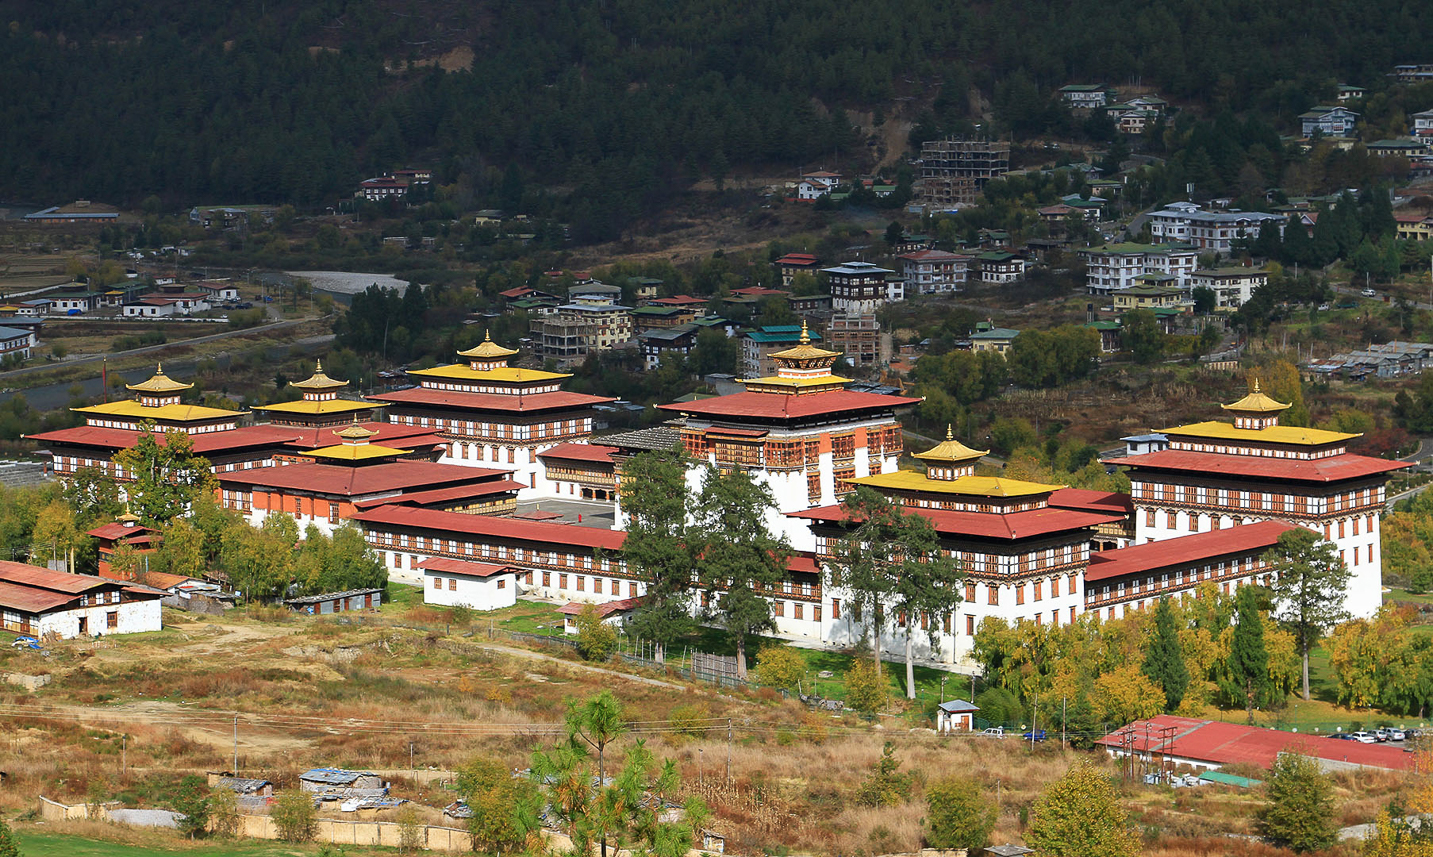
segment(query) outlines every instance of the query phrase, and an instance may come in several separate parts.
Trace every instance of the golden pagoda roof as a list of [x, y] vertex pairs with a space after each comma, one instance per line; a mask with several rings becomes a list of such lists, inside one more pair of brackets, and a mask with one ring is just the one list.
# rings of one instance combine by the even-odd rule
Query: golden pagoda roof
[[193, 384], [179, 382], [170, 378], [163, 372], [162, 363], [157, 363], [155, 374], [147, 380], [138, 384], [127, 385], [127, 389], [136, 392], [159, 393], [176, 393], [193, 388]]
[[491, 341], [489, 332], [485, 330], [485, 337], [483, 342], [472, 348], [458, 352], [458, 356], [482, 360], [487, 360], [507, 358], [519, 354], [518, 350], [505, 348]]
[[338, 436], [347, 440], [360, 441], [364, 441], [380, 433], [376, 430], [368, 429], [359, 424], [356, 415], [353, 423], [343, 429], [333, 432]]
[[898, 471], [846, 480], [851, 483], [894, 490], [1002, 498], [1029, 496], [1050, 493], [1063, 486], [999, 477], [964, 476], [953, 480], [932, 479], [924, 474], [912, 471]]
[[378, 404], [342, 399], [331, 399], [322, 401], [302, 400], [259, 406], [252, 406], [254, 410], [269, 412], [304, 415], [323, 415], [356, 411], [367, 411], [376, 408]]
[[811, 345], [807, 322], [803, 320], [801, 333], [798, 346], [770, 354], [773, 359], [786, 360], [809, 360], [840, 357], [841, 353], [827, 350]]
[[375, 444], [357, 444], [345, 443], [309, 451], [305, 451], [298, 454], [319, 458], [342, 461], [363, 461], [381, 458], [393, 457], [409, 453], [411, 451]]
[[1223, 421], [1207, 421], [1158, 430], [1160, 434], [1202, 438], [1213, 440], [1260, 442], [1306, 446], [1318, 446], [1347, 441], [1360, 436], [1360, 433], [1344, 433], [1305, 427], [1285, 426], [1270, 426], [1258, 429], [1240, 428]]
[[1220, 405], [1223, 410], [1237, 412], [1271, 414], [1278, 413], [1288, 409], [1292, 405], [1278, 402], [1260, 391], [1258, 379], [1254, 379], [1251, 391], [1243, 398], [1232, 404]]
[[954, 439], [951, 427], [948, 424], [946, 440], [926, 452], [918, 453], [912, 457], [928, 461], [960, 463], [974, 461], [986, 455], [988, 451], [975, 450]]
[[201, 421], [222, 418], [236, 418], [245, 412], [185, 404], [169, 404], [158, 406], [147, 406], [135, 400], [123, 400], [97, 405], [75, 408], [71, 409], [78, 413], [82, 413], [177, 422]]
[[417, 370], [408, 370], [408, 374], [421, 377], [455, 380], [504, 382], [511, 383], [525, 383], [556, 380], [567, 378], [572, 375], [538, 370], [504, 366], [482, 370], [476, 370], [465, 364], [450, 364], [429, 369]]
[[320, 358], [316, 363], [315, 371], [309, 378], [302, 381], [291, 382], [294, 387], [304, 390], [323, 391], [337, 389], [347, 386], [348, 381], [340, 381], [327, 376], [324, 372]]

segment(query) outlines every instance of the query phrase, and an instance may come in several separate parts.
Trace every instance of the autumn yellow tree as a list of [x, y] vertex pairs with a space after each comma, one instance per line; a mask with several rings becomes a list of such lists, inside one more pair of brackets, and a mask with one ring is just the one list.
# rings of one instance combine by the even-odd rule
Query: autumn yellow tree
[[1164, 692], [1144, 674], [1138, 665], [1130, 664], [1100, 676], [1095, 682], [1097, 708], [1106, 722], [1123, 724], [1153, 716], [1162, 712], [1165, 704]]
[[1068, 771], [1061, 779], [1050, 785], [1033, 806], [1027, 842], [1046, 857], [1131, 857], [1138, 853], [1138, 840], [1130, 829], [1127, 814], [1118, 802], [1116, 793], [1109, 779], [1086, 762]]

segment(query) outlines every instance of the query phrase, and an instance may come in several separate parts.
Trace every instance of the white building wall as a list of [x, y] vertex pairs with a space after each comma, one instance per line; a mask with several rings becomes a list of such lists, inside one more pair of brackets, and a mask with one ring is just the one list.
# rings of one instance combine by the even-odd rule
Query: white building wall
[[[80, 618], [86, 618], [87, 634], [99, 636], [157, 631], [162, 628], [160, 599], [150, 599], [81, 607], [44, 614], [40, 616], [35, 630], [38, 637], [53, 633], [62, 638], [69, 639], [79, 636]], [[117, 614], [117, 627], [108, 628], [108, 616], [112, 613]]]
[[497, 610], [515, 605], [518, 587], [515, 573], [503, 573], [484, 578], [433, 570], [424, 570], [423, 590], [425, 603], [440, 606], [461, 606], [480, 611]]

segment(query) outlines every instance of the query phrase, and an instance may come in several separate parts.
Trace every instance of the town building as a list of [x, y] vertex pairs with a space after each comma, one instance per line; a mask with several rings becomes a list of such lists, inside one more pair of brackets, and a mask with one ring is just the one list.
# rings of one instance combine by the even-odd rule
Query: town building
[[1206, 288], [1214, 292], [1216, 298], [1215, 310], [1219, 312], [1233, 312], [1249, 300], [1256, 289], [1267, 284], [1269, 274], [1265, 269], [1239, 266], [1197, 270], [1189, 278], [1189, 289]]
[[919, 294], [942, 294], [960, 292], [967, 282], [972, 257], [943, 251], [926, 249], [903, 254], [898, 257], [903, 260], [904, 274], [910, 291]]
[[441, 462], [481, 467], [490, 466], [514, 470], [514, 478], [534, 489], [542, 466], [536, 455], [557, 444], [586, 439], [591, 434], [595, 405], [612, 403], [615, 399], [561, 391], [561, 382], [570, 375], [508, 366], [509, 360], [519, 352], [499, 346], [487, 338], [478, 346], [458, 353], [466, 362], [419, 370], [409, 370], [407, 374], [420, 384], [416, 387], [372, 395], [368, 398], [385, 404], [390, 423], [433, 429], [449, 443]]
[[828, 171], [814, 171], [816, 172], [804, 173], [797, 185], [797, 199], [811, 201], [830, 194], [840, 186], [842, 177], [840, 173]]
[[1023, 277], [1028, 266], [1027, 260], [1017, 254], [1000, 251], [990, 251], [976, 256], [981, 283], [998, 284], [1015, 282]]
[[643, 359], [644, 368], [649, 371], [657, 369], [664, 355], [673, 354], [682, 357], [689, 355], [695, 346], [697, 332], [700, 328], [693, 324], [687, 323], [677, 327], [648, 329], [641, 332], [636, 336]]
[[5, 631], [42, 638], [52, 635], [61, 639], [154, 631], [162, 630], [160, 592], [98, 577], [68, 573], [12, 561], [0, 561], [0, 617]]
[[1104, 84], [1071, 84], [1060, 88], [1059, 92], [1062, 100], [1071, 107], [1091, 109], [1105, 106], [1108, 102], [1108, 90]]
[[1160, 274], [1145, 274], [1130, 288], [1118, 291], [1113, 294], [1113, 308], [1115, 312], [1121, 313], [1139, 309], [1154, 309], [1178, 306], [1184, 298], [1184, 291], [1171, 284], [1161, 284], [1163, 280], [1173, 280], [1172, 275]]
[[[642, 603], [642, 598], [625, 598], [595, 605], [591, 605], [599, 621], [620, 629], [630, 620], [636, 609]], [[580, 631], [578, 619], [591, 603], [587, 602], [570, 602], [557, 610], [564, 618], [564, 635], [577, 635]]]
[[792, 285], [796, 276], [801, 273], [808, 273], [814, 276], [820, 268], [820, 261], [815, 255], [802, 253], [789, 253], [777, 259], [772, 263], [780, 273], [782, 281], [782, 287], [789, 289]]
[[619, 452], [618, 447], [594, 443], [563, 443], [538, 453], [544, 469], [539, 479], [539, 487], [544, 495], [601, 502], [615, 502], [617, 482], [614, 456]]
[[1324, 534], [1353, 574], [1344, 605], [1353, 616], [1370, 617], [1382, 603], [1379, 525], [1389, 475], [1407, 464], [1348, 453], [1347, 445], [1357, 434], [1279, 425], [1279, 414], [1290, 407], [1260, 392], [1256, 381], [1249, 395], [1222, 408], [1233, 416], [1233, 422], [1205, 421], [1160, 430], [1170, 443], [1163, 451], [1111, 459], [1109, 463], [1127, 467], [1135, 513], [1135, 543], [1157, 542], [1188, 534], [1235, 529], [1243, 525], [1270, 520], [1288, 521]]
[[154, 376], [140, 384], [126, 385], [136, 398], [71, 409], [85, 417], [86, 425], [29, 435], [52, 457], [53, 472], [63, 480], [83, 468], [96, 467], [121, 483], [129, 481], [132, 475], [113, 465], [114, 454], [136, 445], [144, 434], [151, 433], [159, 445], [167, 444], [165, 432], [172, 429], [189, 435], [195, 453], [207, 458], [216, 473], [269, 465], [289, 443], [298, 439], [299, 432], [282, 426], [266, 425], [239, 426], [243, 412], [180, 402], [182, 394], [194, 385], [170, 379], [159, 365]]
[[1339, 103], [1357, 100], [1361, 100], [1365, 96], [1366, 92], [1365, 88], [1342, 83], [1337, 85], [1337, 94], [1336, 99]]
[[680, 440], [693, 462], [688, 478], [695, 484], [708, 463], [720, 467], [742, 467], [771, 487], [777, 510], [766, 522], [773, 533], [785, 533], [799, 550], [810, 546], [810, 532], [783, 514], [835, 502], [851, 490], [851, 480], [896, 469], [904, 441], [895, 413], [920, 401], [915, 398], [847, 390], [848, 379], [832, 375], [831, 368], [840, 353], [815, 347], [804, 325], [797, 346], [771, 355], [777, 366], [775, 375], [745, 380], [746, 390], [735, 394], [658, 406], [664, 410], [685, 416]]
[[126, 512], [113, 522], [88, 530], [85, 534], [97, 539], [97, 568], [99, 576], [115, 579], [112, 569], [112, 561], [116, 550], [122, 545], [126, 546], [137, 555], [145, 557], [154, 553], [162, 539], [161, 531], [140, 524], [138, 517]]
[[392, 197], [401, 197], [406, 196], [409, 185], [407, 181], [389, 176], [383, 176], [366, 179], [360, 182], [359, 189], [355, 195], [367, 201], [379, 202]]
[[920, 165], [921, 184], [918, 198], [928, 207], [939, 210], [947, 210], [959, 205], [973, 204], [979, 200], [987, 183], [992, 179], [1002, 176], [1009, 171], [1010, 155], [1010, 143], [1005, 141], [949, 139], [927, 141], [922, 145]]
[[1412, 132], [1414, 136], [1422, 138], [1433, 137], [1433, 109], [1430, 109], [1409, 115], [1408, 118], [1413, 122]]
[[842, 354], [844, 361], [854, 368], [864, 370], [889, 362], [890, 356], [890, 346], [889, 337], [883, 334], [879, 320], [873, 315], [833, 315], [829, 321], [826, 332], [826, 345]]
[[32, 357], [32, 349], [38, 345], [38, 336], [35, 331], [16, 327], [0, 326], [0, 358], [13, 356], [18, 359], [27, 360]]
[[1396, 230], [1396, 237], [1400, 240], [1425, 241], [1433, 237], [1433, 214], [1423, 213], [1405, 213], [1403, 214], [1395, 214]]
[[61, 224], [89, 224], [102, 225], [117, 222], [119, 218], [118, 212], [107, 206], [96, 206], [88, 200], [82, 199], [67, 205], [49, 207], [23, 216], [23, 222], [46, 225]]
[[555, 315], [533, 320], [530, 324], [530, 331], [536, 343], [535, 353], [540, 357], [554, 359], [567, 366], [581, 361], [590, 353], [608, 350], [631, 339], [633, 332], [632, 308], [612, 303], [591, 301], [565, 304], [557, 308]]
[[1086, 260], [1087, 272], [1087, 290], [1094, 295], [1109, 295], [1135, 286], [1140, 277], [1149, 274], [1163, 274], [1172, 276], [1177, 287], [1185, 287], [1197, 266], [1198, 251], [1188, 244], [1176, 243], [1150, 245], [1135, 243], [1117, 243], [1079, 250], [1078, 254]]
[[971, 334], [969, 338], [971, 345], [971, 350], [975, 352], [983, 352], [987, 351], [1004, 354], [1009, 351], [1015, 339], [1019, 334], [1019, 330], [995, 327], [986, 327]]
[[821, 270], [828, 275], [832, 300], [832, 311], [836, 314], [873, 315], [887, 303], [902, 300], [904, 296], [903, 284], [889, 279], [895, 272], [867, 262], [853, 261]]
[[689, 306], [674, 306], [651, 303], [629, 310], [635, 333], [639, 335], [645, 331], [671, 329], [686, 325], [693, 321], [700, 309]]
[[1311, 137], [1316, 134], [1326, 137], [1349, 137], [1353, 136], [1359, 114], [1354, 112], [1343, 106], [1317, 106], [1299, 116], [1302, 137]]
[[510, 470], [400, 459], [407, 451], [369, 442], [378, 433], [355, 424], [336, 433], [343, 443], [300, 454], [309, 461], [217, 474], [222, 507], [240, 512], [256, 527], [271, 513], [292, 515], [301, 530], [311, 525], [327, 534], [361, 510], [382, 505], [401, 505], [483, 515], [501, 515], [515, 512], [517, 492], [527, 486], [512, 479]]
[[[1085, 570], [1096, 525], [1121, 521], [1122, 515], [1052, 506], [1049, 499], [1061, 486], [975, 475], [976, 463], [987, 453], [964, 446], [948, 432], [946, 441], [915, 457], [926, 463], [926, 472], [893, 471], [850, 480], [852, 484], [869, 486], [911, 512], [927, 518], [939, 534], [941, 552], [958, 562], [965, 572], [963, 600], [955, 614], [947, 617], [938, 630], [936, 647], [930, 646], [931, 617], [901, 617], [881, 636], [884, 650], [904, 653], [907, 633], [917, 635], [916, 650], [925, 656], [950, 663], [970, 653], [979, 624], [986, 618], [1057, 625], [1074, 621], [1083, 608]], [[822, 629], [827, 643], [858, 645], [869, 633], [848, 593], [828, 584], [825, 607], [830, 625]], [[811, 522], [816, 556], [829, 566], [846, 534], [847, 512], [841, 505], [827, 505], [791, 515]]]
[[376, 610], [381, 604], [384, 590], [380, 588], [366, 588], [338, 592], [324, 593], [287, 598], [282, 601], [290, 610], [312, 616], [369, 610]]

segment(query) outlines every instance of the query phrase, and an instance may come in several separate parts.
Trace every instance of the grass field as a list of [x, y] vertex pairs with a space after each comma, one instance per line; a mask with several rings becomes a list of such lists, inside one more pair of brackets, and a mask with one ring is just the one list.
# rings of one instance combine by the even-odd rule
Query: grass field
[[[155, 854], [190, 855], [194, 857], [291, 857], [297, 855], [319, 855], [323, 846], [247, 840], [232, 841], [220, 840], [190, 842], [171, 835], [148, 832], [125, 832], [126, 841], [114, 841], [47, 832], [19, 831], [16, 836], [21, 854], [27, 857], [144, 857]], [[333, 850], [327, 853], [363, 857], [367, 855], [396, 853], [391, 849], [375, 849], [346, 846], [341, 851]]]

